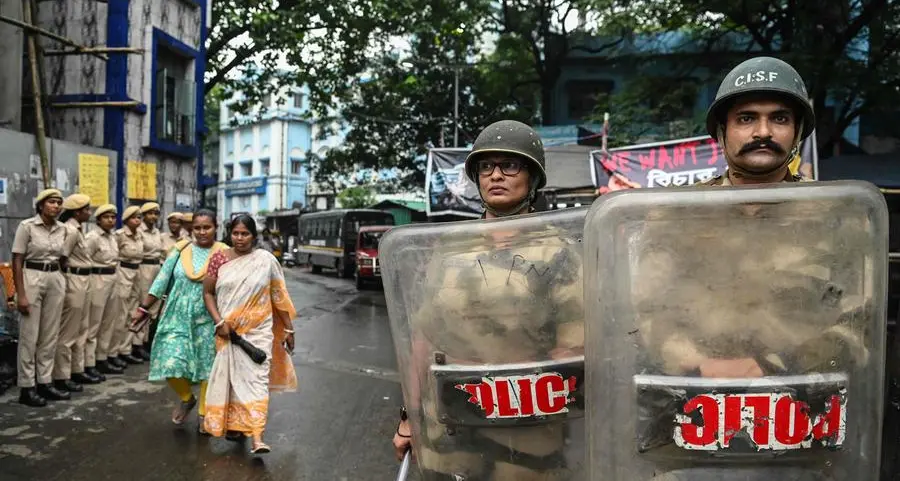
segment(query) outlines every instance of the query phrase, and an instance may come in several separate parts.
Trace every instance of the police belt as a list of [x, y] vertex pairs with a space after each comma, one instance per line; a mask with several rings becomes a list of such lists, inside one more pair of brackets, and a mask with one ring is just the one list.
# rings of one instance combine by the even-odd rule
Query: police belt
[[86, 267], [68, 267], [64, 269], [63, 268], [63, 272], [67, 273], [81, 276], [90, 275], [92, 271], [92, 268]]
[[40, 262], [26, 261], [24, 264], [25, 268], [28, 269], [37, 270], [45, 272], [54, 272], [59, 271], [60, 267], [58, 262]]
[[107, 275], [111, 275], [116, 273], [116, 268], [114, 267], [108, 267], [96, 268], [96, 267], [91, 269], [92, 274]]
[[135, 270], [139, 269], [139, 268], [141, 264], [140, 263], [136, 263], [120, 262], [119, 265], [124, 268]]
[[158, 259], [145, 259], [140, 263], [143, 265], [158, 265], [160, 264], [160, 260]]

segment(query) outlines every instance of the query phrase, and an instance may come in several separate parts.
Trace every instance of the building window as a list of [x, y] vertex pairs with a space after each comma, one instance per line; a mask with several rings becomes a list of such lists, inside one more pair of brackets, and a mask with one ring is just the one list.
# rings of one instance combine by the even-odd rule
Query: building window
[[298, 109], [302, 108], [303, 104], [304, 97], [302, 93], [294, 93], [293, 96], [293, 107]]
[[252, 163], [241, 163], [241, 177], [251, 177], [252, 175]]
[[568, 117], [573, 120], [584, 120], [599, 112], [608, 108], [609, 97], [613, 90], [615, 84], [611, 81], [603, 80], [575, 80], [567, 83], [565, 88], [568, 96]]
[[155, 93], [153, 108], [156, 140], [166, 141], [185, 146], [194, 146], [195, 104], [195, 87], [191, 73], [193, 66], [193, 59], [183, 57], [162, 43], [157, 45], [156, 65], [154, 85]]
[[263, 109], [272, 105], [272, 95], [273, 94], [270, 93], [263, 95], [262, 104]]
[[228, 181], [232, 180], [234, 176], [234, 165], [232, 164], [225, 164], [224, 167], [225, 180]]
[[302, 174], [302, 162], [299, 160], [292, 160], [291, 163], [291, 174], [298, 175]]
[[259, 161], [260, 165], [260, 169], [261, 175], [266, 176], [270, 175], [270, 162], [268, 159], [264, 159]]

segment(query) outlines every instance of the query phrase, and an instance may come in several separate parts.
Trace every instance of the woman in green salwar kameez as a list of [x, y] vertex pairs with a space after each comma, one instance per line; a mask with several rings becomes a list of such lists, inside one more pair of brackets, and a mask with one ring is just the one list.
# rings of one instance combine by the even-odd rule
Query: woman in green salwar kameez
[[204, 434], [203, 427], [206, 383], [215, 358], [215, 324], [204, 306], [203, 285], [209, 259], [214, 253], [228, 247], [215, 241], [216, 221], [215, 214], [207, 210], [200, 210], [194, 215], [193, 240], [182, 240], [172, 249], [150, 289], [148, 296], [133, 315], [133, 321], [136, 325], [148, 315], [148, 309], [163, 296], [167, 296], [152, 346], [149, 377], [149, 381], [166, 381], [181, 400], [172, 415], [172, 423], [182, 425], [190, 411], [199, 403], [192, 390], [192, 385], [200, 384], [199, 400], [200, 432]]

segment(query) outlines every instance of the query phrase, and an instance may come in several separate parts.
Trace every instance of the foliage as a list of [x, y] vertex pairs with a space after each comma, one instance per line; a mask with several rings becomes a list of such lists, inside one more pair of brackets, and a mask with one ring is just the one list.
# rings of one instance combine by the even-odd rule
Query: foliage
[[813, 0], [776, 1], [752, 0], [660, 0], [636, 3], [622, 0], [615, 9], [639, 8], [629, 16], [639, 19], [637, 33], [652, 33], [662, 30], [687, 33], [691, 48], [702, 55], [685, 56], [680, 67], [715, 72], [717, 81], [738, 61], [751, 56], [766, 55], [782, 58], [792, 64], [805, 80], [818, 117], [818, 137], [820, 149], [828, 149], [839, 140], [844, 130], [863, 114], [874, 117], [894, 112], [900, 100], [900, 3], [888, 0], [841, 0], [823, 3]]
[[[556, 123], [554, 108], [566, 69], [580, 69], [589, 76], [591, 65], [633, 72], [613, 95], [598, 95], [595, 121], [606, 111], [611, 112], [611, 145], [703, 134], [702, 107], [710, 93], [699, 86], [717, 83], [731, 67], [749, 56], [764, 54], [782, 57], [795, 65], [807, 82], [819, 119], [819, 146], [827, 149], [858, 116], [895, 112], [900, 95], [900, 2], [885, 0], [840, 0], [824, 4], [815, 0], [456, 0], [347, 0], [339, 2], [320, 0], [215, 1], [207, 83], [209, 97], [226, 98], [238, 90], [242, 95], [231, 108], [242, 113], [276, 88], [307, 85], [312, 116], [347, 133], [343, 144], [321, 156], [308, 155], [314, 179], [336, 192], [354, 183], [348, 173], [369, 169], [395, 168], [399, 174], [391, 188], [423, 185], [426, 150], [434, 146], [454, 146], [454, 131], [458, 128], [460, 147], [471, 143], [483, 125], [505, 117], [548, 126]], [[455, 76], [459, 84], [458, 122], [454, 124]]]
[[372, 190], [365, 186], [356, 186], [345, 189], [336, 197], [342, 208], [354, 209], [370, 207], [376, 203], [376, 198]]

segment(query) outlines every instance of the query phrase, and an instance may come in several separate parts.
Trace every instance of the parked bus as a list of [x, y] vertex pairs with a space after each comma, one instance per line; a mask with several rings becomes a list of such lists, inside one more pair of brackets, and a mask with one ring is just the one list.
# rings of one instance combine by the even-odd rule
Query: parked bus
[[313, 272], [321, 272], [322, 268], [335, 269], [339, 277], [352, 277], [356, 269], [356, 251], [357, 237], [360, 227], [375, 225], [394, 225], [394, 218], [391, 213], [367, 209], [341, 209], [302, 214], [298, 222], [299, 241], [298, 252], [298, 263], [311, 265]]

